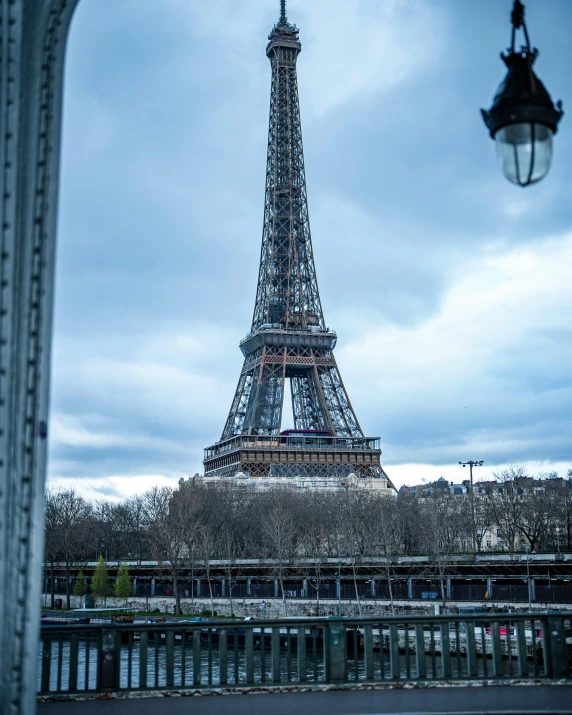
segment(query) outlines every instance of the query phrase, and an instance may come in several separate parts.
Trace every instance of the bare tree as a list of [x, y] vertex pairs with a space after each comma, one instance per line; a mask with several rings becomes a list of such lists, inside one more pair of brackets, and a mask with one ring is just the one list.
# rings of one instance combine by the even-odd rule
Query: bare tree
[[370, 536], [371, 544], [370, 553], [383, 555], [383, 564], [372, 569], [372, 577], [377, 578], [381, 577], [385, 578], [387, 584], [392, 614], [395, 615], [393, 589], [392, 556], [399, 554], [403, 547], [405, 532], [404, 523], [402, 519], [402, 511], [394, 497], [383, 495], [376, 495], [372, 501], [373, 515], [369, 522], [371, 526]]
[[194, 516], [196, 529], [193, 538], [196, 542], [199, 556], [201, 560], [208, 587], [211, 606], [211, 613], [214, 617], [214, 604], [212, 560], [217, 558], [221, 551], [222, 543], [222, 527], [229, 515], [225, 511], [222, 491], [212, 485], [205, 488], [200, 488], [196, 495], [200, 499], [196, 502], [199, 506]]
[[[545, 542], [550, 524], [550, 520], [555, 511], [555, 496], [547, 481], [540, 485], [532, 479], [530, 484], [521, 489], [521, 520], [517, 526], [528, 542], [528, 549], [532, 552]], [[544, 479], [544, 474], [538, 476]]]
[[71, 580], [70, 567], [72, 560], [76, 561], [78, 553], [84, 545], [87, 532], [87, 521], [91, 511], [91, 506], [72, 488], [70, 489], [53, 490], [50, 496], [50, 510], [55, 509], [57, 513], [56, 528], [56, 540], [59, 545], [59, 551], [64, 560], [66, 589], [66, 608], [71, 608]]
[[141, 496], [134, 496], [116, 505], [114, 509], [114, 517], [117, 525], [116, 530], [120, 538], [120, 551], [117, 555], [118, 558], [135, 558], [140, 561], [144, 558], [145, 554], [148, 549], [148, 545], [145, 520], [145, 512], [143, 502]]
[[522, 514], [523, 504], [522, 491], [518, 486], [518, 481], [527, 476], [525, 468], [520, 465], [513, 465], [505, 469], [493, 473], [496, 484], [487, 490], [485, 507], [489, 512], [491, 522], [496, 524], [509, 551], [514, 551], [522, 522]]
[[450, 564], [450, 557], [454, 552], [459, 550], [459, 545], [472, 534], [472, 521], [463, 499], [456, 498], [447, 492], [430, 494], [422, 506], [422, 520], [420, 527], [423, 532], [426, 552], [432, 556], [436, 565], [441, 594], [442, 607], [445, 607], [447, 600], [447, 590], [446, 585]]
[[330, 517], [331, 511], [331, 495], [317, 492], [311, 492], [304, 496], [302, 504], [302, 525], [301, 541], [302, 571], [309, 587], [314, 589], [316, 601], [316, 616], [320, 616], [320, 589], [322, 584], [324, 560], [328, 555], [328, 534], [333, 524]]
[[420, 505], [416, 492], [412, 489], [403, 490], [403, 487], [398, 494], [397, 502], [398, 518], [402, 526], [402, 542], [401, 553], [408, 555], [418, 554], [423, 551], [423, 534], [419, 526], [422, 520]]
[[[486, 533], [491, 531], [495, 526], [492, 513], [487, 501], [486, 491], [478, 484], [476, 484], [474, 497], [475, 517], [474, 536], [478, 552], [483, 550], [483, 543]], [[483, 490], [485, 493], [481, 493]]]
[[262, 532], [268, 549], [275, 561], [275, 573], [279, 580], [284, 616], [287, 616], [287, 606], [284, 587], [284, 582], [287, 564], [296, 553], [299, 541], [299, 533], [294, 516], [293, 502], [299, 497], [286, 489], [272, 489], [260, 503], [264, 512], [264, 518], [262, 524]]
[[180, 500], [174, 497], [173, 490], [167, 487], [155, 487], [144, 493], [142, 498], [146, 521], [148, 526], [148, 535], [153, 553], [159, 562], [165, 563], [173, 583], [173, 594], [175, 598], [175, 614], [179, 615], [181, 611], [180, 598], [180, 581], [182, 572], [186, 564], [187, 554], [185, 532], [186, 526], [185, 513]]
[[221, 507], [219, 511], [223, 518], [220, 528], [220, 555], [223, 559], [227, 588], [227, 593], [231, 615], [234, 615], [233, 593], [237, 583], [237, 577], [242, 573], [237, 562], [248, 555], [247, 548], [247, 537], [249, 529], [246, 522], [246, 508], [251, 498], [243, 491], [238, 493], [226, 487], [221, 490]]
[[[547, 487], [551, 493], [553, 500], [553, 514], [558, 523], [558, 531], [555, 537], [559, 549], [561, 546], [568, 551], [572, 550], [572, 469], [568, 470], [566, 479], [556, 478], [549, 480]], [[562, 545], [561, 538], [561, 534], [564, 537]]]
[[352, 570], [354, 589], [360, 617], [362, 616], [362, 605], [357, 582], [357, 574], [362, 557], [366, 554], [368, 543], [368, 523], [371, 518], [370, 495], [364, 491], [353, 489], [348, 489], [338, 493], [336, 513], [338, 518], [336, 528], [339, 535], [341, 553], [349, 558]]
[[54, 566], [59, 557], [61, 551], [60, 532], [60, 511], [58, 505], [58, 491], [51, 487], [48, 487], [45, 492], [45, 550], [46, 560], [50, 565], [51, 608], [53, 609], [55, 605], [55, 579]]

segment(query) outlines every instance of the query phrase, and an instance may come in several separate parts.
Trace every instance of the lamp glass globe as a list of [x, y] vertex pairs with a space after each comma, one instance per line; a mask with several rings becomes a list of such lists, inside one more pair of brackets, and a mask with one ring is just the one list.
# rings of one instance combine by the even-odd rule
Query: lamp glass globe
[[522, 122], [504, 126], [495, 133], [495, 140], [499, 162], [502, 170], [507, 179], [513, 183], [522, 186], [530, 185], [542, 179], [549, 170], [552, 156], [552, 141], [553, 133], [551, 129], [539, 123]]

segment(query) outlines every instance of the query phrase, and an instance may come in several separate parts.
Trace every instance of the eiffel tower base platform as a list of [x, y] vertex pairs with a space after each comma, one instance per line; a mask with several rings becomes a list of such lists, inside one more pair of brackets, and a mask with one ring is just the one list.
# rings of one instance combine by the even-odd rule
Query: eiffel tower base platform
[[239, 486], [289, 486], [303, 488], [324, 488], [358, 487], [380, 490], [388, 490], [394, 488], [380, 464], [381, 451], [378, 438], [346, 438], [279, 435], [275, 436], [249, 435], [239, 435], [209, 447], [205, 451], [203, 483], [220, 483], [227, 480]]

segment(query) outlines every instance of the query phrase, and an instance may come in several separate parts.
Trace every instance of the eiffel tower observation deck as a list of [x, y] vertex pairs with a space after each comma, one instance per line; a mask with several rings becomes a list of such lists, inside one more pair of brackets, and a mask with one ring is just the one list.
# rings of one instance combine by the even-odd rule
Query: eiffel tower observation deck
[[[268, 485], [284, 483], [303, 487], [353, 484], [385, 489], [389, 480], [381, 465], [381, 452], [378, 438], [365, 437], [344, 386], [333, 352], [337, 339], [337, 334], [326, 326], [317, 283], [309, 221], [296, 65], [301, 48], [296, 27], [287, 21], [285, 4], [282, 0], [280, 17], [270, 34], [266, 52], [271, 64], [271, 90], [263, 232], [259, 274], [251, 330], [240, 343], [244, 362], [230, 410], [220, 441], [205, 449], [205, 481], [229, 477]], [[294, 428], [281, 431], [286, 379], [290, 379]]]

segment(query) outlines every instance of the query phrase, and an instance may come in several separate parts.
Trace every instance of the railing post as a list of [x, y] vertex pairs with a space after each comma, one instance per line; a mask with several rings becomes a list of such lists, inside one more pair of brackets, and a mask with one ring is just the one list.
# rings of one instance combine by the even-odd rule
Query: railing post
[[328, 640], [327, 646], [328, 658], [328, 672], [326, 676], [330, 683], [339, 683], [346, 682], [347, 678], [347, 657], [346, 630], [343, 622], [341, 618], [333, 617], [329, 619], [327, 632]]
[[253, 631], [253, 627], [247, 625], [245, 635], [245, 647], [246, 669], [246, 684], [249, 685], [254, 683], [254, 652]]
[[494, 677], [502, 677], [503, 671], [503, 665], [500, 634], [500, 626], [499, 621], [493, 621], [491, 624], [491, 641], [493, 660]]
[[545, 661], [547, 670], [546, 675], [551, 678], [565, 678], [568, 674], [567, 656], [566, 639], [563, 618], [549, 614], [546, 620], [546, 632], [543, 632], [543, 638], [544, 646], [547, 650]]
[[101, 645], [101, 649], [99, 653], [99, 675], [100, 681], [97, 689], [110, 691], [118, 689], [118, 685], [119, 661], [116, 650], [117, 632], [110, 629], [104, 629], [102, 632]]
[[[366, 680], [373, 680], [374, 676], [373, 642], [373, 637], [372, 626], [368, 624], [364, 626], [364, 646], [365, 670]], [[355, 657], [357, 657], [356, 653]]]
[[148, 652], [148, 630], [140, 630], [139, 649], [139, 689], [145, 689], [147, 686], [147, 674]]
[[165, 634], [166, 654], [166, 687], [170, 688], [174, 686], [174, 646], [175, 634], [173, 630], [167, 630]]
[[[515, 623], [515, 630], [517, 637], [518, 667], [518, 673], [519, 677], [528, 677], [528, 665], [526, 645], [525, 622], [520, 620]], [[532, 627], [534, 627], [534, 623], [532, 623]]]
[[[446, 679], [452, 677], [451, 656], [450, 637], [450, 621], [441, 622], [440, 630], [441, 640], [441, 652], [443, 668], [443, 677]], [[456, 642], [456, 648], [459, 646]]]
[[272, 669], [272, 681], [276, 684], [280, 683], [280, 627], [272, 627], [271, 632], [271, 647]]
[[201, 631], [200, 627], [196, 627], [193, 631], [193, 685], [196, 687], [201, 685]]
[[467, 668], [468, 676], [471, 677], [477, 676], [478, 672], [477, 667], [477, 656], [475, 632], [476, 622], [471, 620], [465, 621], [466, 635], [466, 646]]
[[300, 682], [304, 682], [307, 680], [306, 665], [306, 627], [297, 627], [297, 647], [298, 669], [298, 677]]
[[43, 693], [49, 692], [50, 688], [51, 664], [52, 638], [47, 633], [43, 633], [42, 636], [43, 640], [42, 657], [41, 691]]
[[[219, 679], [219, 684], [222, 686], [228, 684], [228, 643], [227, 628], [219, 629], [219, 670], [220, 674]], [[234, 628], [234, 638], [238, 638], [238, 629]]]
[[391, 679], [400, 680], [399, 644], [399, 636], [398, 627], [396, 623], [391, 622], [389, 628], [389, 645], [390, 653], [391, 675]]
[[[415, 655], [416, 663], [417, 679], [425, 679], [426, 677], [425, 642], [424, 637], [424, 626], [420, 623], [415, 623]], [[383, 643], [380, 643], [380, 647], [383, 648]]]

